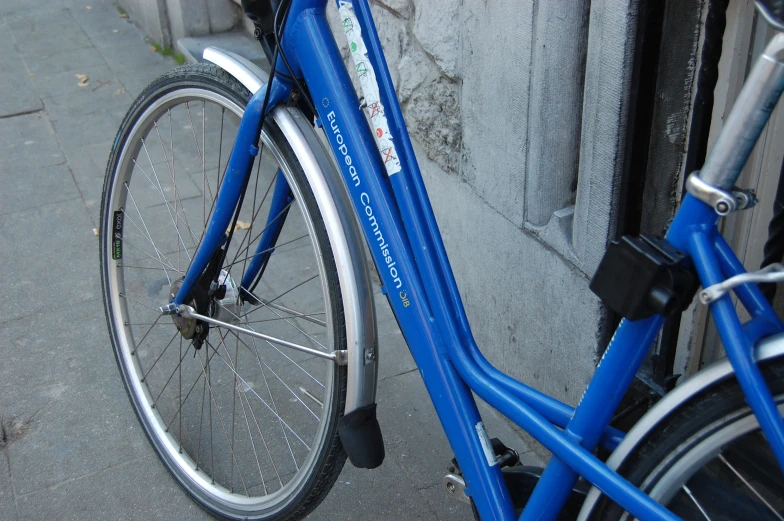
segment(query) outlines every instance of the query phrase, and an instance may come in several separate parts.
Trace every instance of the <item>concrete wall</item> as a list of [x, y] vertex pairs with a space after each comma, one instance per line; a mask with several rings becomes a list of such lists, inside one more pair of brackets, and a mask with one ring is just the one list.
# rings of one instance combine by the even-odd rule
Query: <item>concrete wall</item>
[[[433, 204], [477, 341], [490, 360], [507, 373], [570, 403], [576, 404], [593, 372], [605, 337], [603, 307], [587, 287], [614, 229], [624, 157], [629, 93], [633, 67], [637, 5], [636, 0], [576, 0], [569, 2], [522, 2], [511, 0], [376, 0], [371, 7]], [[330, 5], [331, 21], [339, 43], [343, 42], [337, 11]]]

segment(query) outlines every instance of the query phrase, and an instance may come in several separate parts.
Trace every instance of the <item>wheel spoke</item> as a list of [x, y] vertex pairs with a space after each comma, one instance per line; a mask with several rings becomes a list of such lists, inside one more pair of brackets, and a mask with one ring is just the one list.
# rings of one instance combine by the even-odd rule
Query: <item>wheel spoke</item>
[[732, 465], [728, 461], [722, 454], [718, 454], [718, 459], [722, 462], [740, 479], [761, 502], [781, 521], [784, 521], [784, 518], [775, 509], [745, 477]]
[[682, 488], [691, 499], [695, 505], [706, 519], [706, 521], [712, 521], [702, 506], [697, 500], [690, 489], [685, 485], [683, 485]]

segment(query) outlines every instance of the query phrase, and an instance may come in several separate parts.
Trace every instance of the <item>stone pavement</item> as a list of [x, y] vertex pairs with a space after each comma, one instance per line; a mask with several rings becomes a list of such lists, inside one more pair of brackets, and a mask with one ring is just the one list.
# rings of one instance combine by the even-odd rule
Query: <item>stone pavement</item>
[[[176, 64], [152, 51], [140, 32], [111, 2], [99, 0], [3, 0], [0, 4], [0, 276], [0, 476], [0, 519], [7, 521], [47, 519], [177, 520], [210, 518], [182, 492], [157, 459], [137, 423], [121, 383], [108, 338], [100, 292], [96, 228], [105, 166], [113, 138], [125, 111], [147, 83]], [[377, 471], [356, 470], [348, 463], [330, 496], [309, 518], [315, 520], [472, 519], [468, 506], [447, 498], [439, 485], [451, 454], [420, 379], [385, 299], [377, 294], [380, 332], [381, 378], [378, 391], [380, 420], [386, 441], [387, 460]], [[489, 432], [525, 453], [524, 441], [487, 407], [481, 407]]]

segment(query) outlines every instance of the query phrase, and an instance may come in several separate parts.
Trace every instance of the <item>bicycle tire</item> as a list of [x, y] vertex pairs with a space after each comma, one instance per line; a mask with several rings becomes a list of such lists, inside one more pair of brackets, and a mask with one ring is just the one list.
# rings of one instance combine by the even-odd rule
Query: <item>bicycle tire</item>
[[[745, 521], [752, 518], [756, 521], [781, 520], [784, 515], [784, 477], [736, 380], [732, 378], [707, 390], [674, 412], [652, 432], [624, 462], [618, 470], [626, 479], [686, 521]], [[784, 414], [784, 360], [778, 359], [763, 364], [761, 368], [780, 411]], [[634, 517], [603, 495], [591, 516], [596, 520], [630, 520]]]
[[[219, 327], [211, 328], [205, 345], [189, 344], [168, 317], [154, 317], [155, 307], [166, 304], [200, 239], [200, 231], [208, 220], [208, 198], [214, 201], [229, 152], [232, 141], [226, 118], [237, 124], [251, 93], [218, 66], [201, 64], [180, 67], [153, 81], [133, 103], [118, 131], [107, 168], [100, 222], [100, 264], [105, 311], [114, 352], [132, 406], [157, 454], [178, 483], [203, 508], [222, 519], [282, 521], [303, 518], [322, 501], [338, 477], [346, 458], [336, 427], [346, 402], [346, 367], [259, 342]], [[264, 216], [265, 195], [256, 209], [261, 192], [269, 194], [277, 172], [283, 172], [294, 196], [256, 295], [269, 296], [246, 313], [243, 306], [213, 302], [210, 308], [252, 329], [247, 313], [266, 317], [252, 323], [274, 330], [276, 336], [291, 335], [299, 342], [330, 351], [346, 349], [346, 325], [337, 272], [326, 230], [306, 177], [293, 152], [271, 117], [263, 125], [261, 150], [244, 198], [237, 230], [221, 270], [221, 282], [231, 287], [231, 270], [244, 252], [243, 271], [261, 234], [255, 217]], [[220, 108], [220, 138], [216, 150], [207, 138], [208, 122], [213, 136]], [[300, 283], [303, 273], [312, 273], [322, 284]], [[208, 173], [206, 163], [217, 154], [217, 168]], [[308, 299], [323, 301], [323, 308], [299, 308], [312, 303]], [[194, 145], [188, 153], [184, 136], [192, 134]], [[179, 354], [166, 353], [179, 337]], [[114, 233], [120, 215], [120, 251]], [[246, 350], [252, 354], [244, 366], [239, 362]], [[231, 407], [231, 425], [223, 418]], [[296, 433], [302, 424], [307, 434]], [[310, 415], [319, 419], [314, 428]], [[306, 230], [308, 240], [298, 235]]]

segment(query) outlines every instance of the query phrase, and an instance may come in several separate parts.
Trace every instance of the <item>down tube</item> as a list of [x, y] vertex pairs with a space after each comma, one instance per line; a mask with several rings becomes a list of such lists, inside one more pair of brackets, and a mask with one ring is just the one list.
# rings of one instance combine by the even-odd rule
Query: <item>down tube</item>
[[392, 307], [417, 364], [455, 455], [462, 464], [465, 477], [482, 520], [515, 520], [510, 498], [498, 466], [488, 464], [489, 455], [483, 450], [477, 428], [482, 421], [470, 392], [446, 357], [443, 342], [432, 325], [432, 316], [413, 258], [376, 146], [325, 18], [323, 8], [302, 11], [296, 22], [296, 49], [308, 86], [316, 105], [330, 145], [340, 167], [351, 198]]

